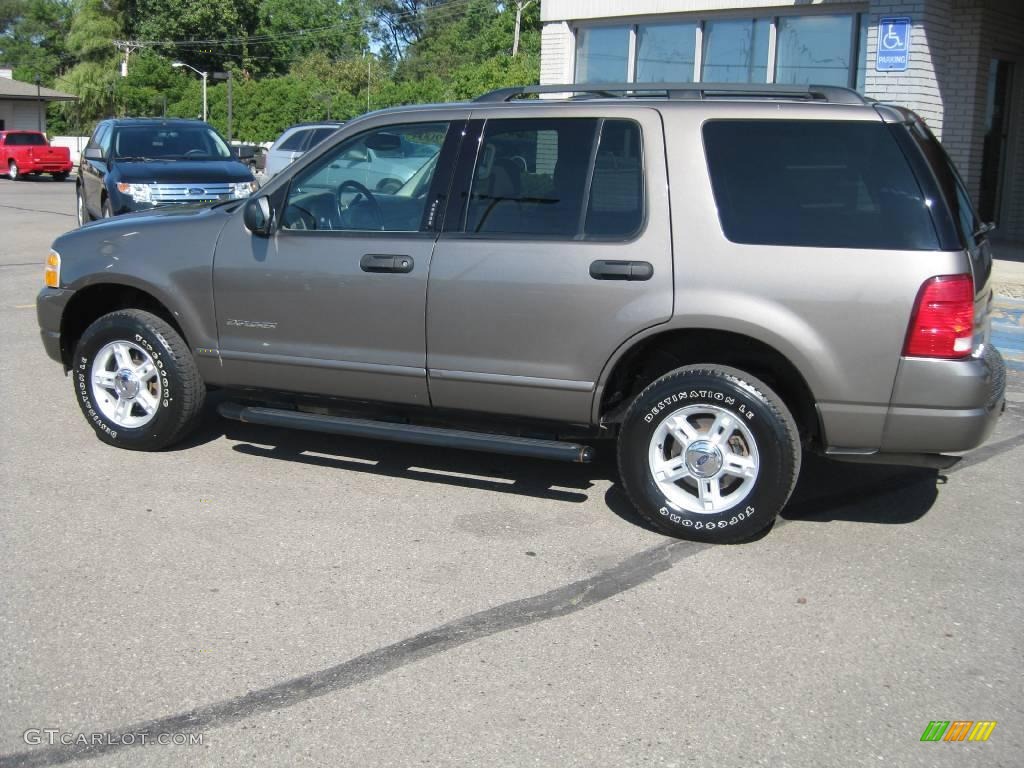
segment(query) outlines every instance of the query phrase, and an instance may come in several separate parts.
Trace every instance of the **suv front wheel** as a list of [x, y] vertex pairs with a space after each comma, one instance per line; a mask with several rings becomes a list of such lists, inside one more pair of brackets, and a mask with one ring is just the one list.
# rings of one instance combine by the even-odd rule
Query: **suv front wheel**
[[727, 543], [746, 540], [770, 526], [789, 498], [797, 480], [801, 456], [799, 435], [794, 419], [782, 401], [766, 384], [740, 370], [718, 365], [697, 365], [680, 368], [660, 377], [636, 397], [625, 416], [618, 442], [618, 462], [623, 485], [642, 517], [669, 535], [706, 542]]
[[84, 415], [102, 441], [121, 448], [150, 451], [166, 447], [180, 439], [193, 427], [202, 409], [205, 398], [205, 387], [188, 348], [181, 336], [163, 319], [142, 310], [128, 309], [110, 313], [99, 318], [87, 328], [77, 345], [73, 362], [72, 376], [77, 399]]

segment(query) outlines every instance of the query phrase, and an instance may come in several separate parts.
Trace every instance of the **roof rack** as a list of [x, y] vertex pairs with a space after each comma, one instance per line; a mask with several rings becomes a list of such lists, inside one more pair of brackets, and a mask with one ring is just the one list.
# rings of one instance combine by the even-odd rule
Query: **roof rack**
[[509, 102], [521, 96], [536, 94], [573, 93], [575, 98], [666, 98], [670, 100], [699, 100], [729, 98], [793, 99], [841, 104], [866, 105], [872, 103], [853, 89], [829, 85], [797, 85], [714, 83], [589, 83], [585, 84], [557, 84], [508, 87], [491, 91], [474, 99], [474, 103], [496, 103]]

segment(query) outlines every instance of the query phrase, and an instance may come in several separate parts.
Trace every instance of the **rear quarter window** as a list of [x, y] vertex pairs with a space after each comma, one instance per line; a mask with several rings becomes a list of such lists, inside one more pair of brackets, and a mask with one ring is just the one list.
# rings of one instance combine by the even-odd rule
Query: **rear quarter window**
[[298, 151], [302, 149], [310, 133], [310, 129], [301, 129], [294, 132], [283, 140], [277, 149], [283, 151]]
[[723, 232], [730, 241], [747, 244], [898, 250], [938, 250], [938, 240], [926, 199], [903, 153], [882, 122], [783, 120], [712, 120], [704, 124], [703, 135], [713, 191]]

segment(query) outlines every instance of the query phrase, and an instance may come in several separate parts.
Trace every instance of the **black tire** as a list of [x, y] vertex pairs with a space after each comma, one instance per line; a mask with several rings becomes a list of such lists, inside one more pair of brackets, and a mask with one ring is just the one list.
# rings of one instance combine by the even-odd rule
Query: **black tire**
[[111, 205], [109, 199], [104, 199], [101, 208], [102, 218], [111, 218], [114, 216]]
[[11, 159], [8, 164], [8, 178], [14, 182], [23, 178], [15, 160]]
[[[77, 399], [83, 413], [102, 441], [111, 445], [131, 450], [154, 451], [167, 447], [183, 438], [195, 425], [204, 405], [206, 389], [189, 349], [178, 333], [165, 321], [149, 312], [133, 309], [115, 311], [101, 317], [88, 327], [77, 344], [73, 361], [72, 377]], [[96, 396], [91, 380], [93, 362], [102, 349], [111, 342], [124, 341], [143, 349], [151, 358], [156, 367], [160, 394], [154, 414], [149, 422], [139, 428], [123, 427], [104, 413], [103, 407], [95, 401]]]
[[[618, 439], [618, 465], [624, 488], [642, 517], [663, 532], [676, 537], [715, 543], [732, 543], [747, 540], [769, 527], [787, 502], [796, 483], [801, 463], [801, 444], [796, 423], [781, 399], [763, 382], [741, 370], [717, 365], [695, 365], [679, 368], [659, 378], [637, 396], [626, 413]], [[755, 456], [756, 471], [746, 489], [739, 487], [745, 481], [719, 469], [713, 481], [720, 492], [725, 487], [726, 505], [716, 511], [702, 512], [684, 508], [687, 501], [699, 506], [697, 475], [710, 460], [709, 472], [726, 463], [734, 453], [749, 462]], [[736, 419], [730, 428], [738, 431], [723, 433], [730, 448], [718, 454], [698, 428], [717, 414]], [[670, 482], [675, 488], [657, 483], [652, 470], [652, 453], [659, 459], [668, 455], [688, 476]], [[681, 409], [698, 405], [688, 423], [699, 437], [685, 444], [670, 433], [664, 436], [669, 417], [685, 416]], [[741, 428], [751, 435], [753, 447], [748, 445]], [[707, 406], [709, 416], [701, 417], [701, 406]], [[736, 495], [737, 501], [729, 504], [728, 495]]]
[[71, 175], [67, 172], [52, 173], [53, 180], [59, 182], [63, 182]]
[[82, 187], [79, 184], [76, 188], [76, 214], [79, 226], [81, 226], [92, 221], [93, 219], [86, 206]]

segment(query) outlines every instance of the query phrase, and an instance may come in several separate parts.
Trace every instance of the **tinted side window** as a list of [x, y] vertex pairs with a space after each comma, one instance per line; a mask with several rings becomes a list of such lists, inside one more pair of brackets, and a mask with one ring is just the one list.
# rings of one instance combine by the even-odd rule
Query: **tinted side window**
[[584, 233], [588, 237], [622, 239], [636, 233], [642, 224], [644, 213], [642, 148], [639, 124], [626, 120], [605, 120], [601, 128], [599, 143], [594, 166]]
[[473, 177], [466, 219], [466, 231], [472, 233], [532, 235], [562, 239], [575, 237], [578, 233], [591, 156], [599, 123], [598, 119], [525, 119], [491, 120], [486, 124]]
[[913, 250], [938, 250], [937, 236], [925, 198], [912, 171], [893, 137], [883, 123], [779, 120], [717, 120], [706, 122], [703, 132], [712, 185], [724, 233], [731, 241], [748, 244]]
[[98, 132], [95, 140], [97, 146], [106, 158], [108, 156], [110, 148], [110, 140], [112, 132], [110, 124], [105, 124]]
[[301, 150], [310, 132], [308, 128], [293, 132], [277, 149], [285, 151], [297, 151]]
[[[293, 179], [282, 218], [282, 227], [287, 230], [416, 232], [422, 230], [428, 195], [448, 129], [448, 123], [416, 123], [378, 128], [353, 137], [330, 149], [325, 155]], [[421, 149], [408, 157], [393, 158], [388, 156], [401, 146], [414, 146]]]
[[306, 149], [309, 150], [316, 146], [335, 132], [338, 128], [318, 128], [313, 131]]

